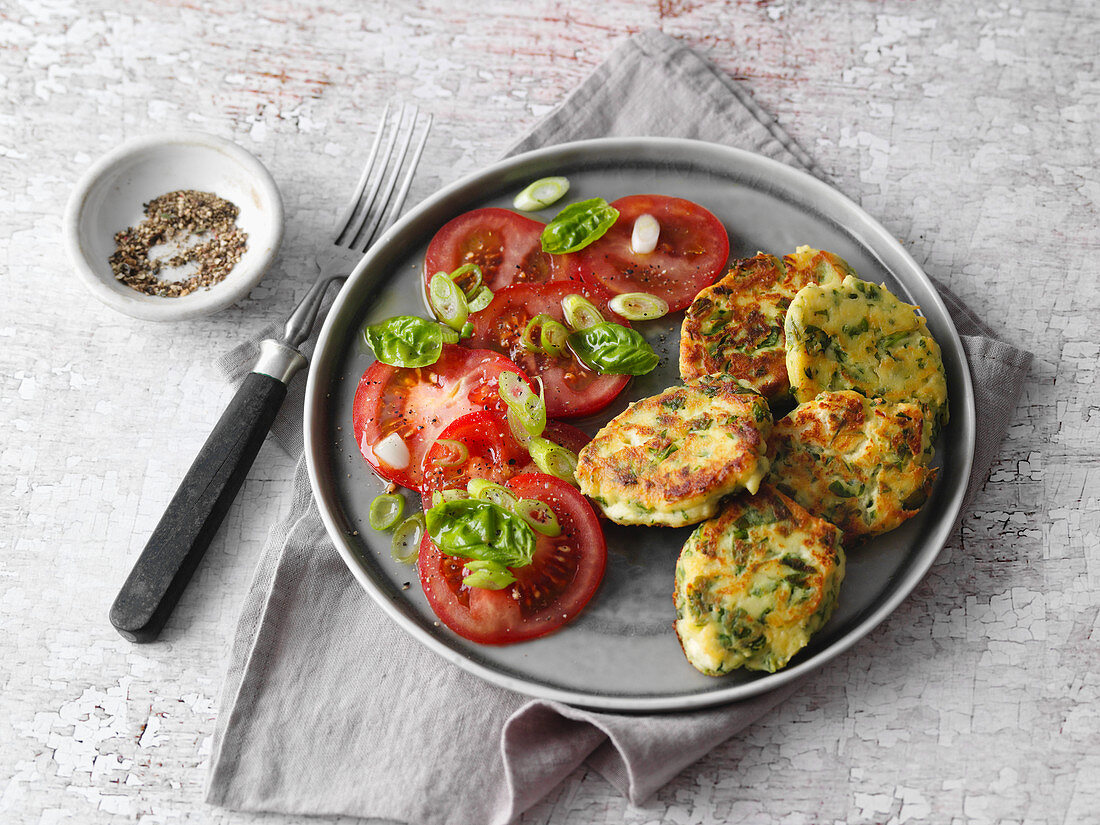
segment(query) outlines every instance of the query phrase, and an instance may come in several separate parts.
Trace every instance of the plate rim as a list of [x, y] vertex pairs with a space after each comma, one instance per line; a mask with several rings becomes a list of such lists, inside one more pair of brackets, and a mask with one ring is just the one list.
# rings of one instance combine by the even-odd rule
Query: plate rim
[[[305, 454], [312, 495], [328, 535], [351, 573], [376, 604], [405, 631], [441, 657], [490, 683], [532, 697], [601, 711], [640, 712], [699, 710], [753, 697], [788, 684], [846, 652], [888, 618], [923, 580], [942, 551], [961, 512], [973, 463], [976, 436], [974, 394], [968, 363], [959, 333], [934, 283], [902, 245], [888, 230], [844, 193], [807, 172], [755, 152], [702, 140], [661, 137], [607, 137], [565, 142], [508, 157], [466, 175], [428, 196], [388, 228], [352, 270], [326, 314], [308, 370], [303, 425]], [[710, 691], [656, 697], [609, 695], [559, 688], [520, 678], [483, 664], [452, 648], [403, 615], [362, 566], [345, 530], [341, 528], [325, 497], [333, 493], [320, 476], [318, 457], [321, 453], [325, 387], [319, 384], [320, 365], [342, 352], [343, 340], [332, 341], [337, 318], [346, 311], [357, 283], [402, 229], [462, 191], [528, 165], [567, 155], [625, 157], [659, 149], [676, 161], [697, 162], [705, 157], [730, 163], [735, 169], [754, 168], [804, 196], [804, 200], [826, 199], [858, 219], [859, 231], [847, 220], [837, 222], [876, 257], [899, 282], [912, 289], [911, 277], [923, 286], [945, 325], [953, 352], [962, 356], [961, 385], [951, 400], [953, 417], [961, 419], [964, 455], [956, 458], [963, 483], [953, 490], [942, 515], [923, 542], [921, 560], [911, 566], [886, 599], [868, 611], [850, 630], [805, 661], [753, 680]], [[904, 277], [880, 259], [882, 247], [890, 250], [907, 271]]]

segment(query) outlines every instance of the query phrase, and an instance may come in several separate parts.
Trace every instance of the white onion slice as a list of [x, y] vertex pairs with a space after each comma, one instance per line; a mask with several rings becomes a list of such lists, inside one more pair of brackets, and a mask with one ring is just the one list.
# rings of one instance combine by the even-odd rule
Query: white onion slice
[[631, 249], [636, 254], [648, 254], [655, 250], [658, 242], [660, 231], [660, 225], [655, 217], [647, 213], [639, 216], [635, 221], [633, 228], [631, 242]]
[[402, 470], [409, 466], [411, 457], [408, 447], [398, 433], [392, 432], [373, 446], [374, 454], [379, 461], [393, 469]]

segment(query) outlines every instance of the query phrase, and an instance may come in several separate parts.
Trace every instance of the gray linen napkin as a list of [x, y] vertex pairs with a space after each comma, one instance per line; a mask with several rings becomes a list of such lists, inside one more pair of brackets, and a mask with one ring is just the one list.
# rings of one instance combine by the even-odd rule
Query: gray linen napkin
[[[341, 814], [429, 825], [507, 823], [535, 803], [584, 761], [638, 805], [688, 765], [765, 714], [797, 689], [798, 682], [751, 700], [701, 712], [631, 716], [591, 712], [548, 701], [534, 701], [486, 683], [449, 664], [402, 632], [358, 587], [327, 537], [311, 495], [303, 460], [298, 463], [290, 512], [271, 532], [243, 609], [232, 651], [214, 745], [207, 801], [230, 808], [304, 814]], [[820, 175], [812, 161], [740, 87], [686, 47], [653, 30], [630, 38], [552, 113], [510, 151], [517, 152], [562, 141], [600, 136], [682, 136], [744, 147]], [[978, 449], [968, 496], [980, 489], [1015, 408], [1031, 356], [1000, 341], [945, 289], [943, 295], [963, 339], [977, 396]], [[301, 452], [301, 401], [290, 398], [275, 434], [292, 455]], [[250, 341], [221, 360], [229, 378], [239, 380], [250, 367]]]

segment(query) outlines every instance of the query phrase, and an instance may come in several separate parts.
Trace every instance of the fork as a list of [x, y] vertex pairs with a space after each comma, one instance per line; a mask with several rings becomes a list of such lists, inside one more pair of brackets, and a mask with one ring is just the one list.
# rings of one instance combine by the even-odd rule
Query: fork
[[391, 118], [392, 106], [386, 105], [367, 160], [352, 197], [329, 242], [315, 256], [320, 275], [291, 313], [280, 339], [270, 338], [261, 341], [258, 359], [199, 452], [111, 607], [110, 621], [123, 637], [133, 642], [155, 641], [211, 542], [254, 461], [282, 403], [292, 378], [308, 362], [298, 349], [311, 333], [329, 286], [344, 279], [373, 242], [399, 215], [426, 143], [432, 120], [430, 114], [422, 117], [417, 107], [405, 105]]

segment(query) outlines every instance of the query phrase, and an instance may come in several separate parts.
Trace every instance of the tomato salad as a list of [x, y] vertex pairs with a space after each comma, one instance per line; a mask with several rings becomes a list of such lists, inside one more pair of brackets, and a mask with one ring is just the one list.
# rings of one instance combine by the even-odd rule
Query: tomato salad
[[[700, 289], [716, 281], [727, 263], [730, 242], [722, 223], [703, 207], [683, 199], [651, 194], [625, 197], [610, 203], [600, 197], [569, 204], [548, 224], [506, 209], [475, 209], [445, 223], [428, 246], [424, 272], [430, 317], [398, 316], [363, 328], [363, 338], [377, 358], [362, 376], [354, 399], [353, 429], [363, 457], [383, 480], [420, 492], [424, 510], [402, 520], [403, 499], [388, 492], [375, 498], [370, 511], [374, 529], [394, 529], [394, 558], [415, 563], [423, 590], [440, 622], [462, 637], [483, 644], [505, 644], [541, 637], [573, 619], [594, 595], [606, 568], [606, 546], [598, 517], [573, 478], [578, 452], [589, 440], [583, 432], [559, 420], [596, 414], [622, 392], [632, 376], [645, 374], [657, 366], [658, 356], [629, 321], [648, 320], [686, 307]], [[564, 177], [534, 182], [516, 197], [516, 209], [546, 208], [569, 188]]]

